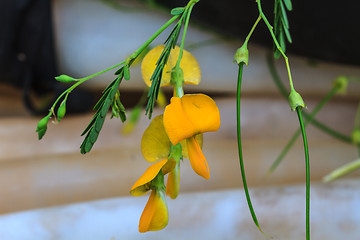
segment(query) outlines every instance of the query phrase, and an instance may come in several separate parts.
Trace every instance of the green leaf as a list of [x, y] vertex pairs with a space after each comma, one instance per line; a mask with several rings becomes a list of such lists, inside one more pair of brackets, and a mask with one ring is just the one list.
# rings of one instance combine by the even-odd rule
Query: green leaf
[[281, 14], [282, 18], [281, 16], [282, 21], [287, 29], [288, 27], [289, 29], [289, 23], [287, 18], [287, 14], [283, 3], [281, 2], [280, 1]]
[[171, 11], [171, 15], [179, 15], [183, 13], [185, 9], [184, 7], [176, 7], [178, 8], [173, 8]]
[[130, 72], [129, 67], [130, 66], [126, 65], [124, 67], [124, 78], [125, 80], [129, 80], [130, 78]]
[[289, 31], [287, 27], [286, 29], [285, 25], [283, 29], [284, 30], [286, 37], [289, 43], [292, 43], [292, 39]]
[[92, 148], [97, 139], [105, 120], [106, 114], [109, 110], [111, 104], [114, 99], [116, 93], [122, 80], [122, 74], [120, 74], [104, 91], [103, 95], [95, 106], [96, 112], [94, 116], [89, 124], [86, 128], [81, 135], [86, 135], [83, 142], [80, 147], [82, 155], [89, 152]]
[[282, 0], [286, 7], [288, 11], [292, 11], [292, 4], [291, 0]]

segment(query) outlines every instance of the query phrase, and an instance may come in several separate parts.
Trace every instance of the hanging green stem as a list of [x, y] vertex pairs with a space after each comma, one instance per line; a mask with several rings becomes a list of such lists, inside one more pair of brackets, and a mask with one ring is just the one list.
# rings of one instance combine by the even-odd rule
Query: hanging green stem
[[307, 140], [304, 123], [303, 122], [303, 118], [301, 113], [301, 109], [302, 108], [298, 107], [296, 109], [300, 125], [303, 138], [305, 156], [306, 174], [306, 240], [310, 240], [310, 172], [309, 157]]
[[250, 195], [248, 190], [246, 178], [242, 152], [241, 137], [240, 113], [240, 109], [241, 89], [242, 75], [244, 62], [240, 62], [242, 63], [239, 63], [238, 75], [237, 88], [237, 135], [238, 149], [239, 159], [242, 177], [243, 184], [246, 197], [249, 209], [254, 222], [260, 231], [262, 232], [261, 228], [260, 227], [254, 210], [251, 202]]
[[[278, 157], [271, 166], [268, 171], [268, 173], [272, 173], [277, 167], [279, 165], [290, 149], [296, 141], [298, 137], [299, 137], [301, 132], [301, 128], [299, 128], [294, 134], [290, 140], [282, 151]], [[306, 128], [307, 124], [311, 123], [316, 115], [330, 100], [333, 96], [337, 93], [338, 89], [337, 87], [334, 87], [319, 103], [309, 115], [304, 124]]]

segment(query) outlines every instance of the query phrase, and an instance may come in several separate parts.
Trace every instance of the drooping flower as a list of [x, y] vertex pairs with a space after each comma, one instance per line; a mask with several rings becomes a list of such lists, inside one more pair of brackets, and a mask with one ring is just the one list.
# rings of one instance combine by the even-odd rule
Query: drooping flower
[[[159, 115], [153, 119], [149, 126], [144, 132], [141, 142], [141, 147], [142, 153], [145, 159], [149, 162], [154, 162], [165, 159], [172, 161], [174, 165], [169, 164], [165, 166], [167, 172], [169, 172], [168, 179], [166, 187], [166, 192], [172, 199], [176, 198], [179, 192], [180, 174], [180, 160], [182, 157], [189, 158], [188, 150], [186, 145], [186, 141], [181, 141], [180, 145], [172, 145], [170, 140], [166, 133], [163, 122], [163, 115]], [[200, 146], [202, 146], [202, 134], [198, 134], [196, 138]]]
[[195, 172], [206, 179], [210, 178], [209, 168], [205, 157], [203, 154], [198, 141], [195, 136], [201, 133], [219, 130], [220, 124], [220, 114], [215, 102], [208, 96], [203, 94], [187, 94], [180, 98], [178, 97], [172, 97], [171, 102], [165, 109], [163, 120], [165, 130], [172, 144], [175, 145], [186, 139], [186, 144], [191, 165]]
[[[199, 84], [201, 77], [201, 73], [199, 65], [196, 59], [192, 54], [185, 50], [183, 51], [182, 59], [180, 63], [180, 67], [183, 71], [184, 81], [185, 84]], [[156, 67], [156, 64], [164, 48], [164, 45], [161, 45], [154, 48], [147, 53], [142, 62], [141, 69], [143, 79], [145, 83], [149, 86], [151, 86], [151, 77]], [[171, 52], [162, 74], [161, 82], [160, 86], [166, 86], [170, 85], [171, 75], [172, 70], [175, 66], [178, 60], [180, 49], [177, 45]]]
[[162, 229], [166, 227], [168, 223], [168, 210], [165, 198], [164, 174], [166, 174], [168, 170], [166, 169], [171, 169], [174, 167], [173, 162], [170, 162], [165, 159], [154, 164], [149, 167], [145, 172], [135, 183], [129, 192], [134, 196], [140, 196], [145, 194], [150, 190], [152, 191], [150, 195], [149, 199], [146, 205], [140, 218], [139, 225], [139, 232], [143, 233], [149, 231], [157, 231]]

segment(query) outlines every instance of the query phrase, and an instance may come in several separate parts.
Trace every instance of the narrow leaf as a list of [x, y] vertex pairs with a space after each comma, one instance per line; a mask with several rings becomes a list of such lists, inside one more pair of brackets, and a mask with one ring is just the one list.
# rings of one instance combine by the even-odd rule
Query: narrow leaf
[[291, 0], [282, 0], [284, 3], [288, 11], [292, 11], [292, 4]]

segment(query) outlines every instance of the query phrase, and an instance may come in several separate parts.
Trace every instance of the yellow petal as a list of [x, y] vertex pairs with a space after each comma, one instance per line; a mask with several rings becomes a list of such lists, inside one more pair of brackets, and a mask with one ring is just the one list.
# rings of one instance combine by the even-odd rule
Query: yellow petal
[[[183, 157], [189, 159], [189, 157], [188, 153], [186, 140], [182, 140], [180, 143], [182, 146], [182, 151]], [[196, 137], [198, 141], [200, 148], [202, 148], [203, 144], [203, 134], [197, 134]]]
[[216, 104], [209, 96], [202, 94], [187, 94], [182, 97], [181, 100], [184, 111], [192, 123], [198, 133], [202, 133], [214, 131], [218, 130], [220, 126], [220, 115], [219, 110]]
[[180, 163], [178, 162], [175, 167], [171, 172], [169, 172], [168, 178], [166, 186], [166, 194], [171, 197], [170, 198], [174, 199], [178, 196], [180, 184]]
[[151, 162], [155, 162], [168, 157], [170, 151], [171, 143], [165, 131], [163, 123], [163, 115], [159, 115], [153, 119], [149, 126], [145, 131], [142, 137], [141, 144], [141, 150], [144, 157], [147, 161]]
[[[182, 59], [180, 63], [180, 67], [184, 73], [184, 83], [189, 84], [199, 84], [201, 77], [201, 73], [199, 65], [195, 57], [190, 53], [183, 49], [183, 54]], [[145, 83], [149, 86], [151, 86], [151, 82], [150, 79], [156, 67], [156, 63], [162, 52], [164, 48], [164, 44], [151, 49], [144, 58], [142, 62], [141, 69], [143, 78]], [[174, 49], [172, 49], [167, 63], [164, 68], [162, 77], [161, 86], [165, 86], [170, 85], [171, 71], [176, 64], [179, 54], [180, 49], [177, 45]]]
[[195, 135], [197, 132], [197, 130], [192, 123], [183, 109], [181, 99], [178, 97], [172, 97], [171, 102], [165, 109], [164, 113], [163, 120], [164, 127], [169, 138], [173, 145], [175, 145], [180, 142], [180, 141]]
[[[180, 63], [180, 67], [183, 71], [184, 75], [184, 84], [191, 84], [198, 85], [201, 79], [201, 74], [200, 67], [195, 57], [189, 52], [184, 49], [183, 52], [182, 58]], [[173, 67], [175, 66], [179, 55], [180, 49], [177, 45], [173, 51], [174, 56], [175, 60], [175, 63]]]
[[143, 233], [149, 231], [157, 231], [162, 229], [166, 227], [168, 223], [168, 210], [165, 198], [164, 191], [162, 190], [153, 190], [145, 207], [140, 219], [139, 226], [139, 232]]
[[205, 157], [202, 152], [198, 142], [196, 138], [194, 137], [193, 137], [186, 139], [189, 156], [190, 162], [193, 169], [197, 174], [205, 178], [205, 179], [209, 179], [210, 177], [209, 169], [208, 164]]
[[150, 190], [150, 185], [151, 181], [155, 178], [164, 165], [167, 163], [167, 158], [163, 160], [158, 162], [150, 166], [144, 173], [135, 183], [131, 189], [130, 194], [134, 196], [140, 196], [144, 194], [148, 191]]

